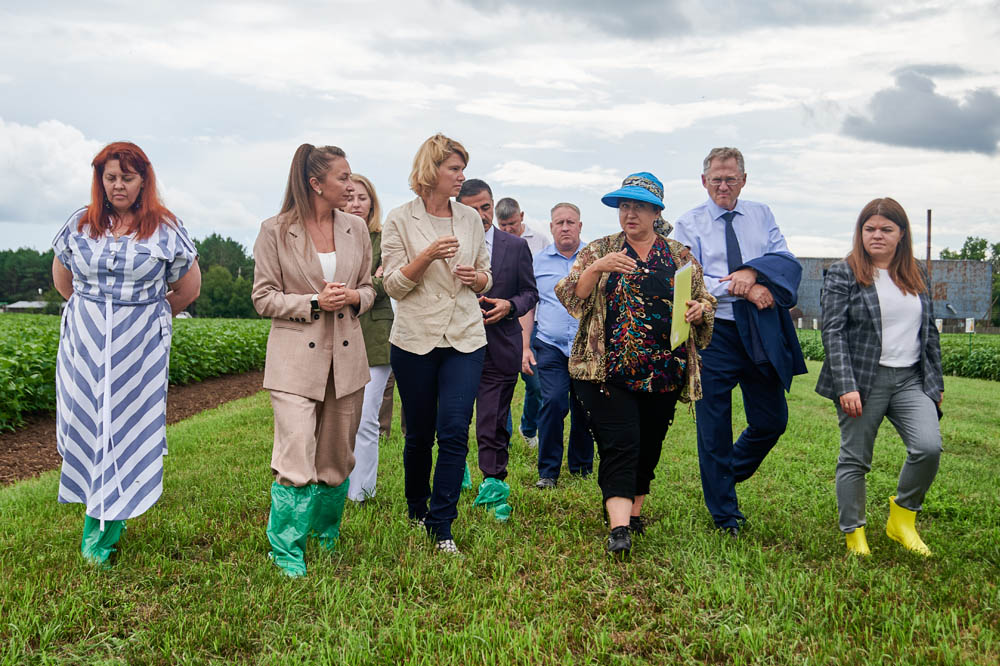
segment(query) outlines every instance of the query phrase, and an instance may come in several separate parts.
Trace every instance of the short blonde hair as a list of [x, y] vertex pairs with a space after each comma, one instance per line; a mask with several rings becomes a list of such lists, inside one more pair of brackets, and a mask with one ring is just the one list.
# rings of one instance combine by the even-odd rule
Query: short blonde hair
[[369, 232], [373, 233], [382, 231], [382, 227], [380, 222], [381, 216], [381, 207], [373, 185], [368, 178], [358, 173], [351, 173], [350, 177], [352, 181], [363, 186], [366, 190], [371, 202], [371, 206], [366, 221]]
[[461, 143], [438, 133], [427, 139], [418, 150], [414, 158], [413, 165], [409, 179], [409, 185], [411, 190], [421, 197], [426, 197], [432, 192], [437, 183], [437, 171], [441, 164], [453, 154], [458, 154], [468, 166], [469, 158], [468, 153]]

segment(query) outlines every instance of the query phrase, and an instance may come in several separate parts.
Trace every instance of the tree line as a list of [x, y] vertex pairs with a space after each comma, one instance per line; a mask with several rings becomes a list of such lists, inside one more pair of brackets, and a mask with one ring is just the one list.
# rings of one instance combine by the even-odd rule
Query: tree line
[[[195, 316], [204, 317], [253, 318], [257, 316], [251, 301], [254, 261], [242, 244], [228, 237], [214, 233], [201, 240], [193, 240], [199, 252], [199, 262], [202, 272], [201, 296], [187, 309]], [[46, 301], [46, 312], [58, 313], [61, 296], [54, 289], [51, 277], [51, 266], [54, 254], [51, 249], [41, 252], [27, 248], [15, 250], [0, 250], [0, 303], [11, 303], [19, 300]], [[1000, 242], [990, 243], [985, 238], [968, 236], [960, 250], [942, 249], [940, 258], [946, 260], [962, 260], [989, 261], [993, 267], [992, 301], [990, 319], [993, 325], [1000, 326]]]
[[[251, 301], [254, 261], [242, 244], [230, 238], [214, 233], [201, 240], [193, 239], [198, 251], [202, 278], [201, 295], [187, 310], [198, 317], [254, 318], [258, 316]], [[51, 269], [54, 253], [51, 249], [41, 253], [28, 247], [15, 250], [0, 250], [0, 303], [11, 303], [21, 300], [46, 302], [45, 312], [58, 314], [62, 298], [53, 287]]]

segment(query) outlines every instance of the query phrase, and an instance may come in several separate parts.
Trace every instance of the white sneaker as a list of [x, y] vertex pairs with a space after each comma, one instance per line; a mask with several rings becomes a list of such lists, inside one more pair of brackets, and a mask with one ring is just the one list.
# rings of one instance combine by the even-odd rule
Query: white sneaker
[[436, 550], [452, 555], [460, 556], [462, 555], [455, 543], [453, 539], [444, 539], [436, 541]]
[[533, 436], [527, 436], [521, 431], [521, 435], [524, 440], [530, 449], [537, 449], [539, 442], [537, 434]]

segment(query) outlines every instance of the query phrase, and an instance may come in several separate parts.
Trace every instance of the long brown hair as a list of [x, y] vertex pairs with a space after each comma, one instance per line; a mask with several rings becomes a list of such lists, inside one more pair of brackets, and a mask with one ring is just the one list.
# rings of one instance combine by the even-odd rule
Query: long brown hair
[[351, 173], [350, 178], [353, 182], [359, 184], [365, 188], [371, 203], [370, 209], [366, 221], [369, 232], [373, 233], [382, 231], [381, 221], [381, 207], [374, 186], [368, 178], [358, 173]]
[[287, 227], [295, 217], [303, 226], [307, 219], [313, 215], [309, 182], [310, 178], [323, 179], [334, 161], [338, 158], [346, 158], [346, 154], [341, 148], [334, 146], [326, 146], [316, 147], [310, 144], [302, 144], [296, 150], [291, 164], [283, 202], [280, 213], [295, 213], [282, 221], [282, 227]]
[[902, 233], [888, 268], [890, 278], [904, 293], [916, 295], [927, 291], [927, 285], [913, 254], [910, 226], [905, 210], [898, 202], [891, 198], [886, 197], [872, 200], [860, 212], [854, 232], [853, 247], [846, 260], [860, 285], [870, 286], [875, 278], [875, 266], [870, 255], [864, 247], [862, 227], [870, 218], [877, 215], [886, 218], [898, 226]]
[[106, 196], [103, 181], [103, 174], [108, 162], [117, 159], [123, 171], [137, 173], [142, 179], [141, 189], [132, 207], [134, 214], [132, 223], [126, 233], [136, 232], [136, 239], [150, 238], [164, 220], [177, 224], [177, 218], [159, 199], [154, 171], [148, 158], [141, 148], [131, 142], [113, 142], [104, 147], [92, 160], [93, 174], [90, 203], [79, 221], [77, 229], [81, 234], [85, 226], [89, 225], [89, 237], [96, 239], [102, 236], [112, 226], [111, 217], [113, 210]]

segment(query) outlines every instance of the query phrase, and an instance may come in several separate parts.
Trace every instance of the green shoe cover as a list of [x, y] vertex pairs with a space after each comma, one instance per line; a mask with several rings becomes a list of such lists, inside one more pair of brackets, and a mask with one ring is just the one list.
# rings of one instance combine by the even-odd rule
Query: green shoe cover
[[289, 577], [300, 577], [306, 575], [304, 552], [312, 518], [313, 498], [314, 494], [312, 486], [296, 487], [286, 486], [273, 482], [271, 489], [272, 500], [267, 530], [267, 536], [272, 548], [270, 556], [276, 565]]
[[461, 488], [464, 490], [471, 490], [473, 487], [470, 470], [468, 463], [466, 463], [464, 471], [463, 479]]
[[113, 546], [118, 542], [123, 532], [126, 528], [125, 521], [104, 521], [104, 531], [100, 530], [100, 520], [89, 516], [85, 516], [84, 527], [81, 545], [81, 552], [84, 558], [90, 563], [101, 566], [105, 566], [111, 554], [116, 550]]
[[328, 486], [324, 484], [313, 484], [314, 500], [311, 529], [311, 534], [319, 540], [320, 545], [331, 552], [335, 551], [337, 541], [340, 534], [340, 526], [350, 483], [348, 477], [339, 486]]
[[495, 478], [486, 478], [480, 486], [478, 494], [473, 503], [474, 506], [483, 506], [492, 510], [496, 519], [502, 522], [506, 521], [511, 514], [512, 509], [506, 501], [510, 494], [510, 488], [507, 483]]

